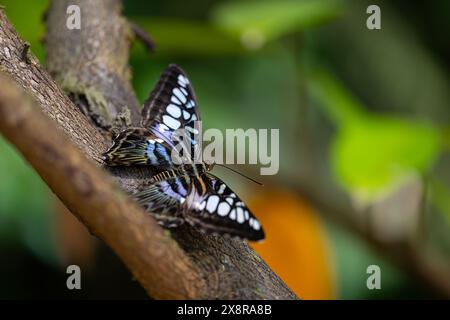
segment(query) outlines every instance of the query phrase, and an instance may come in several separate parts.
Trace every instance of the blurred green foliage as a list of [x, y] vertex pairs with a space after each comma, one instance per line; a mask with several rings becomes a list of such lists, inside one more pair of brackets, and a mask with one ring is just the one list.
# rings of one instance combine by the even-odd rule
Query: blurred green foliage
[[440, 212], [444, 213], [450, 224], [450, 188], [443, 183], [437, 178], [435, 178], [430, 181], [430, 191], [433, 204], [436, 208]]
[[21, 1], [13, 0], [1, 0], [0, 4], [4, 6], [8, 19], [13, 22], [19, 22], [14, 24], [14, 25], [21, 37], [30, 43], [31, 51], [38, 57], [40, 61], [43, 61], [44, 55], [44, 50], [42, 42], [45, 30], [43, 15], [48, 6], [48, 0]]
[[318, 98], [326, 107], [326, 112], [330, 115], [337, 126], [338, 130], [331, 147], [331, 163], [336, 175], [340, 182], [359, 202], [367, 204], [392, 191], [408, 179], [411, 175], [424, 174], [428, 172], [442, 150], [439, 129], [433, 125], [386, 115], [370, 114], [367, 109], [354, 99], [338, 81], [327, 74], [319, 73], [311, 82], [312, 90]]
[[[51, 264], [56, 263], [56, 254], [52, 226], [51, 206], [48, 189], [40, 178], [4, 139], [0, 136], [0, 175], [1, 179], [0, 188], [0, 241], [4, 244], [8, 243], [13, 246], [17, 243], [23, 244], [44, 261]], [[44, 59], [44, 50], [42, 40], [45, 31], [43, 19], [43, 15], [48, 5], [48, 0], [25, 1], [1, 0], [1, 4], [5, 7], [7, 16], [14, 25], [21, 37], [30, 43], [31, 50], [43, 63]]]
[[270, 1], [265, 0], [259, 1], [226, 2], [216, 8], [212, 13], [212, 19], [214, 23], [234, 37], [241, 40], [242, 44], [249, 49], [258, 49], [265, 43], [276, 39], [282, 36], [303, 30], [325, 22], [337, 16], [342, 11], [343, 3], [331, 0], [292, 0]]
[[52, 220], [48, 189], [40, 178], [34, 171], [8, 143], [0, 136], [0, 175], [1, 179], [0, 188], [0, 241], [3, 245], [8, 244], [14, 246], [16, 242], [27, 246], [34, 253], [48, 263], [52, 263], [56, 262], [55, 246], [52, 231]]
[[[377, 253], [370, 249], [366, 244], [361, 242], [356, 236], [345, 231], [332, 224], [327, 224], [329, 234], [330, 234], [334, 251], [337, 276], [337, 284], [339, 291], [339, 299], [392, 299], [405, 297], [412, 298], [428, 298], [414, 282], [410, 281], [406, 275], [384, 259]], [[376, 265], [380, 267], [382, 274], [382, 290], [368, 290], [366, 285], [368, 276], [367, 269], [371, 265]]]
[[[157, 45], [157, 54], [162, 56], [166, 54], [173, 54], [181, 56], [193, 56], [216, 55], [239, 54], [243, 52], [239, 42], [208, 23], [189, 20], [155, 18], [150, 20], [146, 17], [134, 16], [132, 20], [148, 32]], [[139, 56], [146, 53], [140, 52]]]

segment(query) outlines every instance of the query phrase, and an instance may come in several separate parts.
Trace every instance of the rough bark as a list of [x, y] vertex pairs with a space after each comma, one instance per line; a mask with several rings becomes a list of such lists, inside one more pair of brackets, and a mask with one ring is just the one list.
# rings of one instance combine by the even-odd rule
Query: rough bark
[[194, 298], [202, 295], [206, 286], [195, 270], [195, 267], [172, 239], [148, 216], [121, 192], [114, 180], [90, 160], [86, 158], [67, 136], [58, 129], [56, 123], [47, 117], [40, 111], [38, 106], [5, 76], [1, 73], [0, 78], [2, 85], [0, 93], [0, 131], [24, 156], [71, 212], [75, 214], [91, 233], [103, 239], [122, 259], [147, 291], [155, 297], [162, 298]]
[[[120, 13], [121, 7], [117, 0], [99, 1], [70, 1], [82, 8], [82, 29], [74, 32], [65, 27], [66, 9], [69, 1], [54, 1], [48, 11], [47, 57], [49, 68], [54, 78], [60, 81], [66, 95], [31, 54], [27, 53], [24, 60], [24, 44], [8, 21], [4, 13], [0, 12], [0, 68], [25, 90], [37, 102], [37, 106], [49, 117], [57, 122], [51, 123], [29, 111], [23, 111], [19, 129], [10, 120], [0, 122], [1, 130], [23, 154], [65, 204], [92, 232], [111, 246], [150, 295], [155, 298], [264, 299], [296, 299], [295, 295], [245, 242], [204, 235], [187, 226], [175, 230], [171, 233], [165, 232], [149, 217], [124, 197], [119, 197], [110, 180], [98, 171], [101, 163], [99, 156], [109, 146], [102, 133], [111, 123], [124, 106], [129, 107], [132, 121], [137, 122], [137, 103], [129, 81], [128, 53], [130, 38], [130, 28]], [[148, 175], [145, 169], [128, 168], [109, 170], [122, 190], [131, 191], [136, 189]], [[42, 150], [27, 151], [26, 139], [17, 135], [29, 136], [38, 147], [44, 142], [52, 146], [49, 153], [57, 156], [39, 155]], [[79, 191], [72, 183], [74, 175], [82, 181]], [[74, 143], [87, 159], [81, 157], [69, 143]], [[2, 104], [5, 117], [14, 110]], [[67, 140], [57, 140], [62, 132], [67, 136]], [[36, 123], [25, 119], [37, 117]], [[89, 198], [85, 187], [87, 183], [89, 187]], [[59, 165], [51, 164], [56, 160], [60, 161]], [[63, 151], [66, 146], [71, 151]]]

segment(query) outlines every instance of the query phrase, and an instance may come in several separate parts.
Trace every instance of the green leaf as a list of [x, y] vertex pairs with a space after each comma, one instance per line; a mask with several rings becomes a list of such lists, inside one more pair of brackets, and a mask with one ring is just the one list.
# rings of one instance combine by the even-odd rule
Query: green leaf
[[278, 38], [285, 34], [296, 32], [327, 21], [337, 16], [343, 8], [342, 4], [336, 1], [326, 0], [298, 0], [266, 1], [229, 2], [219, 6], [215, 10], [212, 15], [213, 22], [241, 41], [244, 46], [249, 49], [259, 49], [264, 43]]
[[333, 171], [338, 181], [353, 197], [358, 203], [367, 204], [381, 197], [399, 186], [412, 175], [416, 175], [427, 171], [432, 165], [442, 150], [441, 134], [438, 129], [426, 123], [384, 115], [372, 114], [335, 79], [323, 71], [313, 76], [310, 87], [311, 92], [337, 126], [338, 131], [331, 144], [330, 159]]
[[372, 115], [339, 131], [332, 144], [331, 158], [333, 169], [341, 184], [346, 187], [359, 202], [366, 203], [376, 199], [391, 191], [400, 185], [412, 175], [416, 175], [427, 171], [435, 161], [440, 151], [439, 133], [432, 126], [411, 121], [383, 116]]

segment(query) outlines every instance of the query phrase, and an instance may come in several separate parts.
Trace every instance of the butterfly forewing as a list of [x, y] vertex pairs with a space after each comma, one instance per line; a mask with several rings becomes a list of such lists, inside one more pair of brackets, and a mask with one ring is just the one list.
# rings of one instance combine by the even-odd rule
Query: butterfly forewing
[[154, 174], [170, 168], [173, 166], [171, 156], [171, 146], [157, 135], [144, 128], [131, 128], [123, 131], [114, 139], [113, 144], [103, 155], [103, 159], [106, 164], [110, 166], [121, 166], [142, 165], [146, 165], [153, 169]]
[[162, 74], [154, 90], [144, 104], [142, 112], [142, 126], [149, 128], [154, 128], [165, 137], [171, 139], [171, 135], [175, 130], [182, 129], [189, 131], [195, 131], [194, 122], [201, 119], [200, 117], [194, 91], [189, 80], [183, 71], [175, 65], [170, 65]]

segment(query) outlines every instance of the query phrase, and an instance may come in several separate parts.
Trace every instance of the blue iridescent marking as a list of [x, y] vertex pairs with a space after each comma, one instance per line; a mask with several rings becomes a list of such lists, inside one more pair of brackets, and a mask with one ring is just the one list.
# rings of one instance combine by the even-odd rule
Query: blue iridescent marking
[[186, 197], [187, 193], [187, 191], [184, 187], [181, 181], [179, 180], [181, 179], [176, 179], [176, 183], [178, 192], [185, 197]]
[[171, 160], [166, 150], [163, 145], [157, 144], [156, 146], [156, 150], [157, 150], [160, 156], [164, 158], [164, 160], [170, 163], [171, 161]]
[[150, 161], [150, 163], [154, 165], [158, 163], [157, 158], [154, 153], [155, 145], [151, 143], [148, 143], [147, 148], [147, 155]]
[[179, 193], [178, 193], [174, 190], [173, 190], [171, 186], [168, 182], [163, 180], [163, 181], [160, 182], [161, 187], [164, 193], [173, 198], [178, 199], [181, 197]]

